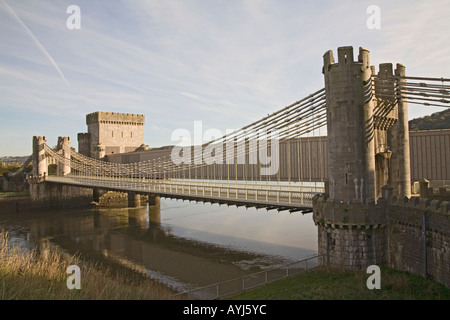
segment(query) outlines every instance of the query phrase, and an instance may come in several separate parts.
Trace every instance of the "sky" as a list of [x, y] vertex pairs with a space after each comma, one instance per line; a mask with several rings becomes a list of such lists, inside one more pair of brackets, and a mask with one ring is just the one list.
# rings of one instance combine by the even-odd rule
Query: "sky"
[[[416, 1], [344, 1], [244, 0], [137, 0], [130, 1], [84, 0], [0, 0], [0, 156], [23, 156], [31, 154], [33, 135], [46, 136], [49, 147], [56, 145], [58, 136], [69, 136], [73, 147], [77, 148], [77, 133], [87, 131], [86, 114], [98, 111], [145, 114], [144, 142], [152, 148], [177, 143], [171, 140], [171, 133], [180, 128], [193, 131], [194, 121], [202, 121], [203, 129], [213, 128], [223, 132], [245, 126], [324, 87], [322, 69], [324, 52], [343, 46], [353, 46], [356, 58], [359, 46], [370, 50], [372, 66], [387, 62], [405, 64], [407, 75], [450, 78], [450, 0]], [[433, 113], [443, 109], [409, 104], [409, 119]], [[379, 23], [373, 29], [376, 12], [367, 10], [372, 4], [379, 8]], [[79, 29], [73, 11], [68, 9], [72, 4], [79, 7]]]

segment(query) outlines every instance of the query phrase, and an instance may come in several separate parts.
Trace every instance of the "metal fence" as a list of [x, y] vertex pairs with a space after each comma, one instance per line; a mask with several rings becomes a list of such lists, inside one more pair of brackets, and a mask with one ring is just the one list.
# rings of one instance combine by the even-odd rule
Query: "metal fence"
[[211, 300], [218, 299], [233, 295], [252, 289], [268, 284], [272, 282], [302, 273], [315, 268], [322, 264], [321, 263], [322, 255], [316, 255], [293, 263], [252, 274], [237, 278], [221, 282], [179, 293], [175, 295], [180, 298], [189, 299]]

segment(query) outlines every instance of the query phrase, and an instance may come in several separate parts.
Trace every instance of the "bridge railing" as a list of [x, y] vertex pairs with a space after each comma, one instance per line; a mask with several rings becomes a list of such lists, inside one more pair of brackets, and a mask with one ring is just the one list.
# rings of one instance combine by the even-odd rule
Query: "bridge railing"
[[315, 194], [324, 192], [324, 186], [306, 186], [298, 184], [254, 183], [238, 182], [230, 182], [226, 181], [220, 182], [213, 182], [193, 180], [174, 180], [152, 179], [118, 178], [87, 176], [67, 176], [51, 178], [57, 182], [72, 181], [73, 183], [85, 186], [114, 188], [118, 190], [138, 192], [146, 192], [162, 194], [185, 195], [243, 201], [268, 202], [304, 205], [310, 205]]
[[318, 267], [318, 266], [322, 264], [323, 255], [316, 255], [293, 263], [263, 271], [247, 275], [237, 278], [213, 284], [206, 286], [175, 294], [175, 297], [185, 299], [190, 299], [211, 300], [224, 298], [244, 292], [248, 290], [254, 289], [282, 279], [303, 273]]

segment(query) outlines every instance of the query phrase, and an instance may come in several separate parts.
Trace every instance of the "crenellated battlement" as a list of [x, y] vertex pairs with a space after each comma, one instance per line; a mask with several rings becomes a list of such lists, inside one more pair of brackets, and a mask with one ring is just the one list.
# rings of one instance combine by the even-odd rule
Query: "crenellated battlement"
[[377, 75], [375, 67], [370, 65], [370, 51], [363, 47], [359, 47], [357, 60], [354, 59], [354, 50], [352, 46], [346, 46], [344, 47], [339, 47], [337, 50], [337, 62], [335, 61], [334, 54], [332, 50], [327, 51], [323, 56], [323, 68], [322, 73], [328, 72], [335, 67], [350, 66], [355, 65], [361, 67], [361, 72], [365, 72], [367, 69], [371, 69], [371, 74], [383, 79], [392, 79], [396, 76], [404, 75], [404, 65], [397, 63], [397, 69], [393, 69], [393, 63], [383, 63], [379, 64], [379, 71]]
[[313, 200], [313, 213], [315, 223], [323, 226], [327, 228], [348, 230], [349, 229], [359, 230], [370, 229], [378, 229], [384, 227], [386, 222], [386, 216], [385, 203], [381, 203], [377, 204], [373, 203], [369, 204], [356, 203], [351, 201], [345, 202], [340, 201], [330, 198], [326, 198], [322, 195], [317, 195]]
[[62, 144], [66, 144], [69, 143], [70, 145], [70, 137], [63, 137], [59, 136], [58, 139], [58, 145]]
[[387, 79], [392, 78], [393, 76], [393, 64], [391, 63], [383, 63], [379, 65], [379, 67], [378, 78]]
[[346, 65], [354, 62], [353, 55], [353, 47], [351, 46], [348, 46], [344, 47], [339, 47], [338, 50], [338, 64], [342, 65]]
[[323, 56], [324, 66], [322, 72], [324, 73], [330, 71], [332, 67], [359, 65], [362, 71], [371, 68], [370, 63], [370, 53], [368, 49], [361, 47], [359, 49], [358, 60], [354, 61], [354, 54], [352, 46], [346, 46], [344, 47], [339, 47], [337, 50], [338, 61], [336, 63], [335, 60], [334, 55], [332, 50], [327, 51]]
[[86, 115], [86, 124], [101, 123], [105, 124], [108, 123], [113, 124], [130, 125], [134, 125], [143, 126], [145, 122], [145, 116], [141, 114], [120, 113], [112, 112], [102, 112], [98, 111], [98, 112], [91, 113]]
[[33, 142], [34, 140], [41, 143], [45, 143], [46, 141], [46, 137], [44, 136], [33, 136]]
[[406, 198], [400, 199], [394, 196], [388, 202], [389, 206], [394, 206], [398, 208], [401, 207], [407, 209], [427, 211], [429, 213], [443, 214], [450, 217], [450, 201], [445, 201], [429, 199], [416, 197]]

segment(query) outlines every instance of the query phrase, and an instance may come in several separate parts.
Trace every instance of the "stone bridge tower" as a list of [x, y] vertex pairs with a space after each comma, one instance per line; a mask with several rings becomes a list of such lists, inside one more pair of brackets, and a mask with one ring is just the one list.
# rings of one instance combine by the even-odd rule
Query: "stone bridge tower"
[[[327, 113], [329, 194], [314, 198], [314, 220], [318, 227], [319, 254], [324, 254], [326, 264], [351, 268], [360, 268], [373, 264], [382, 264], [385, 258], [385, 229], [386, 217], [382, 193], [404, 197], [410, 197], [409, 156], [409, 141], [406, 102], [396, 94], [396, 80], [392, 70], [392, 64], [382, 64], [377, 76], [374, 67], [370, 66], [369, 51], [359, 47], [359, 55], [355, 61], [352, 47], [339, 47], [338, 52], [338, 59], [336, 63], [332, 51], [325, 52], [323, 71], [325, 79]], [[405, 68], [398, 64], [395, 72], [398, 77], [404, 75]]]

